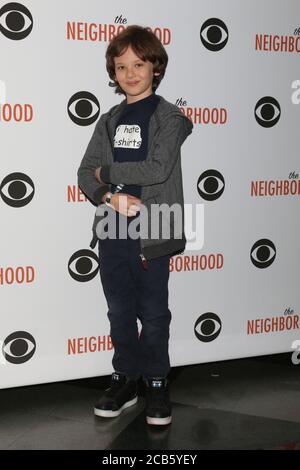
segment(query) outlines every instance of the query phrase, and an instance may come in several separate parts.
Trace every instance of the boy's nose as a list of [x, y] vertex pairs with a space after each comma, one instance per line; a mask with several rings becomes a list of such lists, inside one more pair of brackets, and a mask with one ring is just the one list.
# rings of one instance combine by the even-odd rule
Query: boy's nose
[[128, 68], [127, 73], [127, 78], [130, 78], [135, 76], [134, 69], [132, 69]]

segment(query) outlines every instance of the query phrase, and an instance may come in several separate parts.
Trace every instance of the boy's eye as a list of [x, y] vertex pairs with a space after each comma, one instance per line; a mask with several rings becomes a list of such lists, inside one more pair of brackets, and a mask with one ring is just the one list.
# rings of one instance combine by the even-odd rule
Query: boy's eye
[[[144, 65], [142, 63], [139, 63], [135, 65], [142, 66]], [[124, 67], [122, 66], [118, 66], [117, 68], [118, 70]]]

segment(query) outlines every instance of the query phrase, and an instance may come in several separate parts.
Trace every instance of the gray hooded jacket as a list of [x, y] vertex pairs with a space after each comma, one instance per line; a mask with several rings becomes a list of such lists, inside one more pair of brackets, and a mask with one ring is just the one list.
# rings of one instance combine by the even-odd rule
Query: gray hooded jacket
[[[181, 146], [193, 129], [193, 122], [183, 114], [177, 106], [169, 102], [158, 94], [160, 100], [149, 121], [148, 148], [146, 159], [139, 162], [114, 162], [113, 155], [113, 147], [114, 129], [127, 100], [125, 99], [119, 104], [114, 106], [106, 113], [102, 114], [96, 125], [92, 136], [77, 172], [79, 187], [88, 198], [98, 206], [103, 204], [101, 200], [104, 194], [111, 189], [111, 184], [133, 184], [141, 186], [141, 199], [147, 213], [146, 220], [148, 225], [147, 236], [143, 236], [141, 220], [141, 230], [140, 241], [142, 258], [150, 259], [169, 254], [172, 255], [181, 253], [185, 250], [186, 240], [184, 229], [184, 201], [181, 162]], [[170, 208], [174, 203], [181, 211], [174, 211], [174, 215], [170, 212], [169, 216], [162, 212], [162, 226], [168, 226], [169, 233], [168, 237], [164, 236], [160, 230], [158, 236], [151, 236], [151, 227], [154, 223], [154, 218], [151, 212], [151, 205], [161, 209], [165, 203]], [[90, 245], [93, 249], [97, 242], [96, 228], [99, 218], [96, 212], [92, 229], [93, 237]], [[104, 176], [103, 183], [99, 183], [95, 176], [95, 169], [101, 166]]]

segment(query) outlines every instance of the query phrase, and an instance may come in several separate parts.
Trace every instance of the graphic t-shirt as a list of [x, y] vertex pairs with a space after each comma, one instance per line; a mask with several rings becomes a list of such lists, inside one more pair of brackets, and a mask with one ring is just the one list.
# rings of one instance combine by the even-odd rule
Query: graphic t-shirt
[[[138, 161], [145, 160], [147, 155], [149, 121], [159, 101], [159, 97], [153, 92], [151, 95], [132, 103], [126, 104], [120, 117], [116, 125], [114, 137], [114, 161], [122, 162], [129, 161]], [[124, 185], [120, 192], [126, 193], [140, 198], [141, 192], [141, 187], [136, 185]], [[112, 185], [112, 193], [116, 190], [117, 185]]]

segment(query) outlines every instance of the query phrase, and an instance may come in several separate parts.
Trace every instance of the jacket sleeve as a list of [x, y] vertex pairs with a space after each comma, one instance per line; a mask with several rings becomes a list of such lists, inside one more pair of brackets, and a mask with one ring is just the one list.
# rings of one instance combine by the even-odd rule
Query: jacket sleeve
[[102, 115], [96, 125], [93, 133], [77, 172], [78, 184], [80, 188], [86, 196], [96, 204], [99, 205], [104, 194], [111, 189], [107, 183], [99, 183], [95, 176], [95, 169], [101, 166], [101, 154], [103, 150], [104, 136], [104, 115]]
[[193, 126], [192, 121], [185, 116], [176, 113], [167, 118], [166, 122], [162, 127], [156, 139], [157, 141], [154, 148], [144, 161], [136, 162], [115, 162], [109, 165], [102, 166], [100, 176], [101, 180], [107, 183], [117, 184], [121, 182], [125, 184], [132, 184], [141, 186], [154, 185], [152, 184], [162, 183], [167, 180], [173, 169], [180, 154], [180, 149], [187, 136], [192, 132]]

